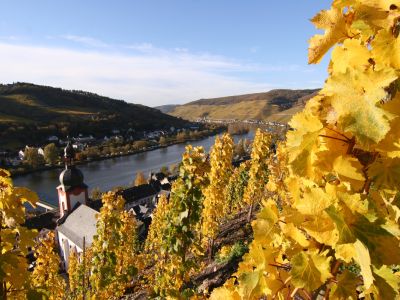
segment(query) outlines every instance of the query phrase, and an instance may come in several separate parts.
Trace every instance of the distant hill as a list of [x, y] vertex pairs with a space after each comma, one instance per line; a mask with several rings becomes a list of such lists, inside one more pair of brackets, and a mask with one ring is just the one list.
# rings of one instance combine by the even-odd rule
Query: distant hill
[[163, 113], [166, 113], [167, 114], [172, 111], [178, 106], [180, 105], [174, 104], [168, 104], [170, 105], [165, 105], [154, 107], [159, 110]]
[[177, 117], [186, 118], [190, 120], [194, 120], [205, 117], [212, 119], [237, 119], [241, 120], [250, 119], [265, 120], [287, 122], [291, 117], [295, 113], [303, 108], [307, 100], [319, 91], [318, 89], [292, 90], [286, 89], [277, 89], [268, 92], [216, 98], [208, 99], [202, 99], [173, 107], [164, 110], [169, 114]]
[[122, 131], [130, 128], [136, 130], [148, 130], [166, 128], [171, 126], [180, 127], [188, 124], [188, 122], [172, 116], [161, 113], [159, 110], [141, 105], [131, 104], [121, 100], [117, 100], [82, 91], [73, 91], [57, 88], [26, 83], [17, 83], [6, 85], [0, 85], [0, 148], [7, 148], [12, 149], [27, 144], [32, 145], [44, 143], [48, 136], [55, 135], [63, 138], [68, 134], [73, 136], [78, 134], [99, 136], [110, 135], [113, 129], [117, 129]]

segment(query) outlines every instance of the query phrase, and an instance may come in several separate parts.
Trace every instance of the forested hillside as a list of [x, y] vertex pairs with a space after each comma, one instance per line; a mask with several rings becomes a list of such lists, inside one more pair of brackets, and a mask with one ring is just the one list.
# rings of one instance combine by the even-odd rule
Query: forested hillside
[[35, 85], [27, 83], [16, 83], [7, 85], [0, 85], [0, 139], [3, 147], [13, 148], [27, 144], [43, 142], [49, 136], [53, 134], [63, 138], [67, 135], [88, 134], [99, 136], [109, 135], [114, 128], [123, 131], [131, 128], [135, 130], [149, 130], [173, 126], [178, 127], [184, 126], [188, 122], [162, 113], [157, 109], [113, 99], [82, 91], [70, 91], [52, 87]]

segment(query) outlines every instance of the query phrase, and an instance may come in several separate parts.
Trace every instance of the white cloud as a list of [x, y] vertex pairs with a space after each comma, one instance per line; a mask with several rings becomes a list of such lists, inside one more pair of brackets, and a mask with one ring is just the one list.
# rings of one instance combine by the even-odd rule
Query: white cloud
[[[20, 81], [29, 82], [71, 89], [76, 89], [94, 92], [99, 94], [132, 102], [153, 106], [171, 103], [181, 103], [202, 98], [214, 97], [264, 91], [277, 87], [267, 83], [262, 83], [241, 78], [238, 73], [259, 72], [264, 69], [275, 71], [281, 71], [285, 67], [278, 67], [266, 68], [255, 65], [244, 64], [224, 57], [207, 54], [194, 54], [186, 49], [175, 49], [169, 50], [159, 49], [148, 43], [127, 46], [113, 47], [107, 48], [109, 44], [87, 37], [81, 37], [69, 35], [63, 37], [101, 50], [92, 49], [80, 50], [46, 46], [19, 45], [8, 42], [0, 42], [0, 82], [5, 83]], [[288, 66], [289, 70], [298, 67]]]
[[66, 40], [81, 44], [86, 46], [100, 48], [106, 48], [110, 47], [110, 45], [100, 40], [90, 37], [74, 35], [62, 35], [61, 38]]

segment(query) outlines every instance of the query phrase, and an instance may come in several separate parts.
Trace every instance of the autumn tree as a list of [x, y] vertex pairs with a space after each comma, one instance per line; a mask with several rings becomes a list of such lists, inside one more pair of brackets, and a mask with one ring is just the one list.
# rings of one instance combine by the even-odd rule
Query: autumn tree
[[38, 153], [38, 149], [33, 147], [28, 147], [30, 148], [26, 148], [24, 152], [24, 159], [25, 163], [32, 167], [32, 168], [36, 168], [40, 166], [44, 163], [44, 159], [43, 156]]
[[165, 137], [163, 136], [161, 136], [159, 140], [159, 144], [162, 146], [163, 146], [167, 145], [167, 141]]
[[309, 63], [317, 63], [333, 47], [328, 78], [319, 94], [308, 101], [304, 110], [293, 117], [289, 124], [293, 130], [288, 132], [286, 142], [278, 148], [277, 158], [271, 171], [272, 176], [267, 188], [277, 193], [263, 199], [262, 208], [253, 224], [254, 238], [235, 275], [239, 282], [229, 280], [223, 287], [214, 291], [211, 299], [254, 299], [265, 298], [288, 299], [399, 299], [400, 278], [396, 268], [400, 264], [399, 227], [400, 111], [399, 75], [400, 69], [398, 44], [399, 36], [400, 2], [396, 1], [334, 1], [330, 9], [321, 11], [312, 20], [316, 27], [326, 31], [310, 39]]
[[139, 171], [138, 171], [135, 178], [134, 182], [134, 186], [137, 186], [145, 184], [149, 183], [147, 181], [147, 180], [144, 175], [143, 172]]
[[211, 168], [209, 174], [209, 185], [205, 188], [202, 215], [202, 224], [203, 244], [208, 245], [208, 249], [209, 257], [211, 258], [213, 254], [213, 242], [219, 226], [227, 211], [228, 205], [226, 197], [225, 190], [232, 172], [233, 145], [233, 141], [229, 134], [225, 134], [221, 137], [217, 137], [210, 153], [210, 162]]
[[54, 165], [56, 164], [59, 159], [59, 155], [58, 150], [55, 144], [53, 143], [46, 145], [44, 149], [44, 158], [47, 164]]
[[24, 298], [28, 291], [30, 285], [29, 280], [28, 266], [26, 256], [28, 253], [28, 247], [34, 247], [34, 238], [37, 233], [22, 226], [25, 222], [25, 205], [29, 203], [33, 207], [38, 200], [37, 195], [28, 189], [19, 187], [14, 187], [8, 171], [0, 169], [0, 230], [0, 299], [7, 299]]
[[64, 299], [66, 287], [65, 281], [64, 280], [59, 273], [61, 260], [55, 248], [55, 236], [53, 232], [48, 232], [46, 236], [40, 239], [34, 250], [36, 259], [35, 267], [31, 275], [32, 285], [39, 290], [43, 290], [50, 300], [59, 299]]
[[179, 142], [183, 142], [187, 140], [188, 136], [186, 132], [187, 131], [182, 131], [178, 133], [177, 132], [176, 140]]

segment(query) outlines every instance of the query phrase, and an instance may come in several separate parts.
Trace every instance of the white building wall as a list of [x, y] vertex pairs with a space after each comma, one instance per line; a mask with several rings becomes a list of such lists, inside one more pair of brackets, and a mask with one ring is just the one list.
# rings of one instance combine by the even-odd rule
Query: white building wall
[[84, 191], [77, 195], [69, 194], [70, 203], [71, 205], [71, 209], [73, 209], [75, 205], [79, 202], [82, 204], [85, 204], [85, 191]]
[[63, 234], [59, 232], [57, 232], [58, 236], [58, 241], [60, 249], [60, 253], [64, 264], [65, 270], [68, 270], [69, 262], [69, 256], [71, 252], [72, 251], [76, 251], [77, 253], [81, 253], [84, 251], [83, 250], [70, 240]]

